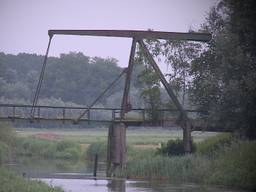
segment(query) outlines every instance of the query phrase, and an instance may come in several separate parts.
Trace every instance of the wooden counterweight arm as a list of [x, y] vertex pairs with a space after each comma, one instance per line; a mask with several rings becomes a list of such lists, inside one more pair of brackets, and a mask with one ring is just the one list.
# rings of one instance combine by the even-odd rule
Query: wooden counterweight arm
[[207, 33], [192, 33], [172, 32], [154, 31], [150, 31], [130, 30], [49, 30], [48, 33], [50, 36], [57, 35], [72, 35], [89, 36], [93, 36], [114, 37], [132, 38], [141, 39], [151, 39], [182, 40], [199, 41], [203, 42], [207, 42], [211, 40], [211, 34]]

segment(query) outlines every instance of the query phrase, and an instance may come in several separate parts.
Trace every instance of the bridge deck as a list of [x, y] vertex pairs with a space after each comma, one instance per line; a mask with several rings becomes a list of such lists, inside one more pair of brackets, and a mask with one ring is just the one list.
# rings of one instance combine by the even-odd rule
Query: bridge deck
[[[1, 104], [0, 105], [0, 121], [7, 120], [15, 122], [20, 120], [29, 122], [34, 123], [42, 123], [46, 121], [50, 121], [64, 123], [72, 123], [76, 124], [80, 122], [82, 123], [86, 122], [89, 124], [90, 122], [107, 123], [120, 122], [124, 123], [128, 126], [155, 125], [160, 126], [177, 126], [176, 121], [180, 114], [177, 110], [163, 109], [158, 110], [158, 114], [159, 116], [158, 120], [152, 121], [149, 117], [147, 111], [150, 109], [133, 109], [129, 112], [125, 114], [125, 119], [120, 119], [120, 108], [98, 108], [76, 107], [52, 106], [35, 106], [35, 115], [32, 119], [31, 114], [32, 105]], [[192, 110], [186, 110], [192, 119], [198, 117], [197, 113], [202, 113], [202, 111]], [[87, 111], [86, 115], [82, 117], [79, 121], [76, 121], [77, 117], [85, 111]]]
[[[53, 106], [35, 106], [36, 111], [35, 116], [31, 119], [31, 113], [32, 105], [3, 104], [0, 104], [0, 121], [10, 121], [15, 122], [20, 120], [23, 121], [27, 121], [32, 123], [55, 122], [64, 123], [88, 123], [92, 122], [99, 123], [107, 123], [120, 122], [124, 123], [128, 126], [152, 125], [152, 123], [155, 125], [165, 126], [176, 125], [176, 121], [179, 116], [179, 112], [177, 110], [163, 109], [158, 110], [159, 114], [159, 119], [156, 121], [152, 121], [148, 116], [147, 111], [148, 109], [133, 109], [125, 115], [125, 119], [120, 119], [120, 108], [97, 108], [75, 107]], [[205, 111], [191, 110], [185, 110], [188, 114], [190, 118], [193, 122], [193, 131], [219, 131], [223, 132], [230, 131], [219, 127], [210, 127], [198, 118], [198, 113], [206, 113]], [[86, 110], [88, 111], [85, 116], [80, 119], [79, 122], [75, 121], [77, 117]]]
[[[150, 109], [133, 109], [125, 115], [125, 119], [120, 119], [120, 108], [97, 108], [75, 107], [51, 106], [35, 106], [35, 113], [34, 117], [31, 117], [31, 113], [32, 105], [26, 105], [4, 104], [0, 104], [0, 120], [30, 120], [39, 121], [43, 120], [62, 121], [75, 121], [77, 117], [85, 111], [87, 111], [86, 115], [79, 120], [83, 122], [85, 121], [106, 122], [126, 122], [130, 123], [134, 122], [141, 123], [150, 121], [147, 112]], [[160, 116], [159, 121], [169, 121], [174, 119], [180, 113], [176, 110], [164, 109], [158, 110]], [[199, 112], [194, 110], [186, 110], [189, 112]]]

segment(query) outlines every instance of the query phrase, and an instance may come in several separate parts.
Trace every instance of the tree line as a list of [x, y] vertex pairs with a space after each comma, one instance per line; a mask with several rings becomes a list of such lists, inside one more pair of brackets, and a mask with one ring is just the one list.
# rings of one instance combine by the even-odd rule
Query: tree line
[[256, 2], [252, 0], [245, 1], [235, 0], [220, 0], [217, 5], [211, 8], [202, 25], [199, 32], [208, 32], [212, 34], [212, 40], [206, 44], [192, 42], [178, 41], [170, 41], [148, 40], [147, 43], [152, 53], [157, 57], [164, 57], [167, 64], [173, 69], [168, 75], [170, 85], [182, 90], [188, 94], [191, 101], [197, 109], [209, 112], [201, 115], [205, 117], [211, 126], [217, 126], [223, 129], [233, 130], [248, 138], [252, 139], [256, 139], [256, 42], [256, 24], [254, 20], [256, 16]]
[[[236, 0], [221, 0], [217, 5], [211, 8], [202, 25], [199, 32], [208, 32], [212, 34], [212, 40], [207, 44], [183, 41], [165, 40], [146, 40], [147, 46], [156, 59], [164, 59], [170, 69], [166, 77], [184, 106], [189, 99], [190, 106], [205, 112], [198, 114], [212, 126], [235, 131], [250, 139], [256, 138], [256, 56], [256, 23], [254, 22], [256, 6], [253, 0], [244, 1]], [[40, 98], [50, 98], [82, 105], [89, 105], [93, 100], [122, 70], [117, 64], [117, 60], [110, 58], [105, 59], [97, 57], [91, 58], [80, 53], [60, 54], [60, 57], [50, 57], [47, 67]], [[0, 96], [2, 100], [22, 98], [27, 101], [31, 101], [36, 85], [43, 57], [38, 55], [28, 54], [8, 55], [0, 52]], [[174, 107], [168, 100], [162, 101], [166, 96], [152, 68], [142, 55], [139, 49], [137, 49], [136, 58], [136, 68], [133, 72], [130, 100], [135, 102], [134, 107], [148, 107], [152, 109], [151, 114], [153, 119], [159, 114], [154, 114], [154, 110], [160, 108]], [[105, 106], [120, 106], [122, 93], [123, 80], [109, 92], [107, 96], [100, 103]]]
[[[105, 58], [95, 57], [91, 58], [81, 53], [72, 52], [67, 54], [61, 54], [60, 57], [49, 57], [43, 82], [40, 94], [40, 102], [44, 104], [49, 104], [53, 105], [64, 104], [70, 105], [74, 104], [87, 106], [91, 104], [96, 97], [119, 75], [123, 69], [117, 65], [117, 60], [113, 58]], [[16, 55], [0, 53], [0, 93], [1, 103], [22, 103], [27, 104], [31, 103], [34, 96], [40, 72], [42, 66], [43, 56], [34, 54], [21, 53]], [[99, 104], [118, 107], [121, 103], [122, 91], [124, 83], [124, 77], [114, 86], [108, 91], [105, 97], [103, 97]], [[132, 87], [133, 95], [139, 94], [135, 91], [139, 86], [133, 81]], [[134, 74], [135, 79], [138, 74], [135, 69]]]

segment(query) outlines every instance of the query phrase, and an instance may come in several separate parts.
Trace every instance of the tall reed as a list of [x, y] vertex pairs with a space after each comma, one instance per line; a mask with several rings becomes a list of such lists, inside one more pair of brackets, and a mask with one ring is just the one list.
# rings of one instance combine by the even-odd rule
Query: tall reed
[[157, 179], [165, 179], [178, 182], [191, 182], [222, 185], [252, 189], [256, 189], [256, 141], [240, 141], [236, 140], [227, 145], [223, 145], [223, 147], [216, 149], [213, 154], [209, 155], [198, 153], [181, 156], [174, 156], [170, 157], [157, 155], [152, 154], [152, 155], [145, 158], [139, 158], [130, 160], [127, 165], [127, 169], [118, 172], [117, 175], [130, 178]]

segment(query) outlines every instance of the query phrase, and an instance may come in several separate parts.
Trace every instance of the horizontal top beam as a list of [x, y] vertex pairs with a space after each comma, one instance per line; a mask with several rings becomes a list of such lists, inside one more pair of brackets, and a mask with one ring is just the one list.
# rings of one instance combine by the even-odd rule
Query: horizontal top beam
[[49, 36], [58, 35], [71, 35], [90, 36], [94, 36], [115, 37], [133, 38], [140, 39], [153, 39], [180, 40], [184, 40], [197, 41], [206, 42], [211, 40], [211, 34], [207, 33], [189, 33], [173, 32], [153, 31], [148, 31], [128, 30], [49, 30], [48, 32]]

